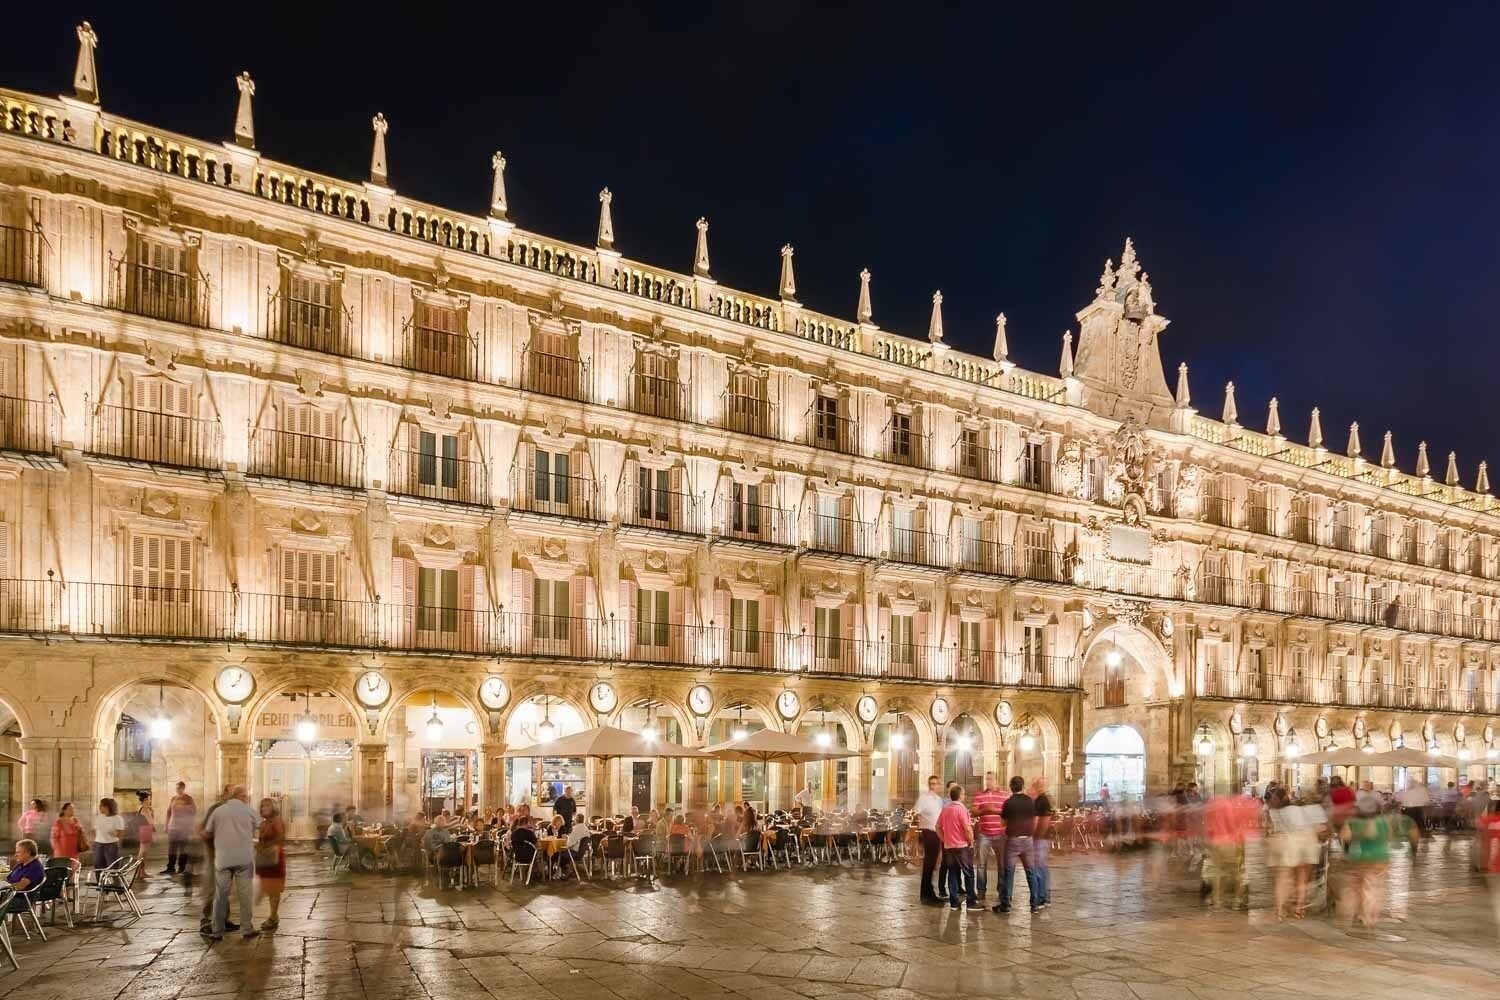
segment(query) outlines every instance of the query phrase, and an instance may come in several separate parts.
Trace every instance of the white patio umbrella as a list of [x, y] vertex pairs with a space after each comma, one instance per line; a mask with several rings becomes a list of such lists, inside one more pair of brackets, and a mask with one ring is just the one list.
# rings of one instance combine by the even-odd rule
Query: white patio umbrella
[[1285, 763], [1298, 765], [1363, 766], [1390, 766], [1383, 764], [1377, 759], [1380, 754], [1351, 747], [1335, 747], [1286, 759]]
[[505, 751], [504, 757], [591, 758], [605, 760], [619, 758], [695, 758], [703, 756], [701, 752], [660, 738], [649, 738], [639, 733], [608, 726], [600, 726], [547, 742]]
[[1433, 755], [1425, 751], [1407, 747], [1402, 747], [1372, 755], [1374, 759], [1371, 764], [1377, 766], [1461, 768], [1467, 766], [1453, 757], [1442, 755]]
[[742, 739], [726, 741], [703, 749], [701, 755], [722, 760], [758, 763], [789, 763], [794, 764], [862, 756], [859, 752], [830, 745], [825, 747], [806, 737], [764, 729], [749, 734]]

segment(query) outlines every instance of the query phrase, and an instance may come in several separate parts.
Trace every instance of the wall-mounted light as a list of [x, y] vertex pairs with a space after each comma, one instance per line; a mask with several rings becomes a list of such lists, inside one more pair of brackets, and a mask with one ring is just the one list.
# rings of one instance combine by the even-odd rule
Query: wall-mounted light
[[1029, 753], [1035, 749], [1036, 743], [1036, 738], [1029, 729], [1022, 733], [1018, 741], [1019, 749], [1023, 752]]
[[443, 741], [445, 727], [438, 711], [436, 691], [434, 690], [431, 703], [432, 713], [425, 726], [426, 741], [434, 745]]
[[1259, 749], [1257, 744], [1255, 731], [1253, 727], [1246, 727], [1242, 735], [1242, 740], [1241, 755], [1245, 758], [1253, 758], [1258, 756]]
[[889, 736], [888, 746], [891, 751], [898, 751], [904, 749], [906, 744], [904, 734], [900, 732], [892, 732]]
[[305, 709], [295, 728], [296, 740], [305, 746], [309, 746], [317, 740], [317, 724], [310, 710], [310, 691], [305, 691]]
[[172, 731], [172, 723], [165, 713], [164, 704], [164, 686], [159, 685], [159, 699], [158, 712], [150, 723], [149, 730], [152, 739], [158, 741], [164, 741], [170, 738]]
[[956, 744], [956, 748], [959, 753], [968, 754], [972, 749], [972, 739], [967, 733], [957, 736]]

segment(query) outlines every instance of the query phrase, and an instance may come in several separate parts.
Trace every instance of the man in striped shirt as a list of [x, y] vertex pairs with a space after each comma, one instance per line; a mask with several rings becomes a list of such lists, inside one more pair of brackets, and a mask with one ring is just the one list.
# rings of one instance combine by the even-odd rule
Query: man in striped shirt
[[977, 835], [975, 845], [975, 865], [978, 897], [982, 899], [986, 895], [988, 858], [993, 853], [998, 877], [1002, 873], [1005, 848], [1005, 827], [1000, 813], [1009, 794], [997, 785], [994, 772], [985, 772], [983, 789], [975, 795], [973, 811], [977, 821]]

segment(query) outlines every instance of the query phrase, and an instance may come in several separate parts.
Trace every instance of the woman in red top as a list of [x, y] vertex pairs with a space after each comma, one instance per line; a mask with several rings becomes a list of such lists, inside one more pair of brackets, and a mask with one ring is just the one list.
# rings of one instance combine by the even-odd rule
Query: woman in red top
[[53, 823], [51, 829], [51, 842], [52, 856], [77, 859], [82, 850], [88, 847], [83, 829], [76, 816], [71, 801], [62, 805], [57, 818]]
[[266, 931], [274, 931], [279, 923], [279, 903], [286, 883], [285, 828], [274, 799], [262, 798], [259, 809], [262, 820], [255, 846], [254, 857], [255, 874], [259, 881], [260, 892], [269, 899], [270, 913], [262, 928]]

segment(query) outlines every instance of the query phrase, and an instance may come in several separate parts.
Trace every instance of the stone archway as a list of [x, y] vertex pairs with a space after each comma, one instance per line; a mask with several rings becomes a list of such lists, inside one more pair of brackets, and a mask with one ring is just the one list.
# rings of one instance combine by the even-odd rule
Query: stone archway
[[98, 700], [92, 727], [96, 750], [94, 802], [75, 803], [75, 812], [84, 818], [92, 814], [99, 798], [114, 798], [121, 814], [136, 812], [147, 795], [158, 827], [164, 825], [168, 806], [178, 782], [185, 783], [187, 791], [202, 803], [216, 799], [222, 783], [243, 781], [242, 768], [226, 766], [221, 759], [221, 721], [218, 704], [200, 684], [196, 674], [166, 669], [120, 683]]
[[[335, 682], [277, 683], [251, 701], [244, 729], [248, 740], [247, 783], [253, 799], [270, 798], [276, 804], [291, 839], [313, 839], [326, 827], [335, 814], [356, 809], [364, 818], [383, 818], [385, 799], [372, 789], [367, 795], [362, 787], [358, 752], [362, 739], [369, 738], [365, 716]], [[384, 767], [375, 767], [373, 788], [383, 787]]]
[[[1174, 726], [1179, 725], [1181, 684], [1170, 654], [1155, 635], [1139, 624], [1117, 619], [1096, 631], [1084, 651], [1081, 677], [1084, 690], [1082, 732], [1089, 735], [1106, 726], [1125, 725], [1135, 728], [1144, 741], [1144, 781], [1147, 789], [1169, 788], [1174, 766], [1185, 763], [1173, 760]], [[1087, 774], [1075, 769], [1075, 777], [1082, 780], [1081, 790], [1087, 794]]]
[[1136, 727], [1123, 723], [1112, 723], [1095, 729], [1085, 742], [1084, 801], [1139, 801], [1146, 793], [1146, 741]]

